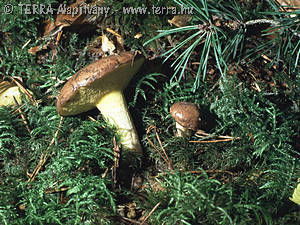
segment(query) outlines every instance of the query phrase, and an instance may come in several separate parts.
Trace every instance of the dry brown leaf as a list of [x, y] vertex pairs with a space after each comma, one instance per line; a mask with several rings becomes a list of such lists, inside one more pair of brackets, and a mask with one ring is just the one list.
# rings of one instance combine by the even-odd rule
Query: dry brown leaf
[[28, 53], [35, 55], [36, 55], [36, 53], [42, 50], [48, 49], [47, 48], [50, 42], [49, 42], [45, 45], [40, 45], [32, 47], [28, 50]]
[[101, 50], [102, 40], [102, 36], [98, 36], [100, 37], [95, 38], [92, 42], [87, 45], [87, 53], [92, 56], [95, 57], [99, 57], [103, 55], [104, 53], [102, 49]]
[[134, 37], [136, 39], [138, 39], [142, 37], [142, 33], [141, 32], [137, 33]]
[[51, 19], [49, 19], [45, 21], [45, 24], [43, 36], [46, 36], [51, 34], [51, 33], [56, 27], [54, 23]]
[[182, 27], [187, 26], [191, 19], [191, 16], [189, 15], [176, 15], [170, 20], [168, 20], [168, 22], [170, 25], [174, 25], [178, 27]]
[[290, 11], [296, 10], [300, 8], [300, 0], [278, 0], [278, 2], [281, 6], [286, 7], [291, 9]]
[[101, 48], [104, 53], [108, 53], [110, 56], [116, 48], [114, 44], [112, 44], [114, 43], [110, 41], [104, 33], [102, 36], [102, 43]]
[[[55, 26], [62, 26], [64, 27], [77, 24], [83, 24], [85, 21], [85, 14], [80, 14], [80, 12], [76, 12], [78, 13], [70, 14], [58, 14], [55, 21]], [[77, 8], [78, 8], [84, 4], [85, 4], [85, 0], [77, 0], [76, 2], [68, 6], [71, 10]]]
[[[283, 11], [291, 12], [297, 10], [299, 10], [300, 8], [300, 0], [277, 0], [278, 3], [282, 6], [281, 9]], [[294, 17], [296, 16], [295, 14], [291, 14], [290, 17]]]
[[121, 46], [121, 50], [125, 51], [124, 50], [124, 46], [123, 39], [121, 35], [115, 31], [109, 28], [106, 28], [106, 30], [116, 36], [117, 42], [117, 46], [118, 44], [120, 48]]
[[[43, 35], [43, 37], [49, 36], [53, 36], [57, 35], [56, 40], [56, 45], [57, 45], [62, 33], [62, 28], [65, 27], [84, 23], [85, 19], [85, 15], [83, 14], [78, 13], [74, 15], [70, 14], [58, 14], [54, 23], [51, 19], [46, 20]], [[36, 55], [36, 53], [42, 50], [47, 48], [52, 42], [50, 41], [46, 43], [48, 44], [35, 46], [28, 50], [28, 53], [35, 55]], [[85, 4], [85, 0], [77, 0], [76, 2], [68, 6], [68, 7], [72, 9], [76, 7], [79, 7], [83, 4]]]

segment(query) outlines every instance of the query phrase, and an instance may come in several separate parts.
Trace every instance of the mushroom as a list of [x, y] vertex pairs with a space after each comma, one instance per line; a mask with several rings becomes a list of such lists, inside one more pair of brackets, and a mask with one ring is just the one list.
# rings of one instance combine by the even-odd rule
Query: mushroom
[[82, 113], [97, 107], [109, 124], [115, 126], [120, 137], [120, 142], [123, 148], [138, 153], [142, 153], [141, 145], [139, 141], [138, 136], [127, 106], [123, 93], [124, 88], [126, 87], [134, 75], [142, 65], [144, 61], [144, 57], [140, 55], [139, 56], [135, 56], [134, 52], [124, 52], [119, 55], [113, 55], [103, 58], [88, 65], [80, 70], [70, 78], [61, 90], [57, 100], [57, 109], [59, 114], [63, 116], [69, 116]]
[[200, 121], [200, 116], [198, 108], [194, 103], [186, 102], [175, 102], [170, 108], [170, 113], [171, 115], [174, 119], [176, 123], [177, 135], [175, 136], [183, 137], [187, 137], [191, 136], [192, 131], [196, 131], [198, 127], [199, 119]]
[[24, 92], [16, 85], [7, 81], [1, 81], [0, 84], [0, 107], [3, 106], [12, 106], [16, 105], [16, 101], [19, 105], [22, 101], [22, 94], [24, 94]]

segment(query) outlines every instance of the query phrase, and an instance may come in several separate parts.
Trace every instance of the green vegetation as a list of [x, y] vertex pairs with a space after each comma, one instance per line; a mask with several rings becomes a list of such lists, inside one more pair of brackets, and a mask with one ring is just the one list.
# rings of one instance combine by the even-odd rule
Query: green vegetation
[[[24, 98], [20, 107], [0, 107], [0, 224], [135, 224], [146, 220], [145, 224], [192, 224], [235, 224], [239, 225], [248, 224], [300, 224], [299, 206], [290, 200], [300, 177], [299, 147], [300, 119], [300, 71], [299, 62], [300, 48], [299, 11], [283, 11], [278, 3], [272, 0], [264, 1], [149, 0], [134, 2], [130, 0], [118, 1], [106, 0], [102, 5], [112, 7], [107, 19], [89, 17], [88, 24], [70, 24], [62, 29], [62, 35], [43, 36], [44, 22], [48, 19], [55, 21], [56, 15], [38, 14], [32, 15], [20, 13], [19, 1], [9, 1], [15, 8], [12, 14], [0, 13], [0, 82], [18, 80], [25, 89], [32, 91], [34, 99]], [[88, 45], [104, 33], [112, 40], [117, 37], [105, 29], [109, 28], [123, 36], [125, 50], [140, 50], [148, 60], [126, 90], [125, 95], [137, 128], [145, 154], [143, 158], [129, 161], [122, 151], [119, 161], [116, 157], [118, 138], [114, 136], [114, 128], [107, 125], [96, 109], [73, 117], [60, 117], [56, 110], [55, 103], [60, 90], [69, 77], [95, 59], [89, 52]], [[177, 101], [189, 101], [199, 105], [201, 117], [200, 128], [211, 135], [203, 137], [197, 133], [188, 139], [175, 137], [175, 124], [169, 113], [170, 106]], [[194, 7], [194, 12], [184, 26], [176, 27], [167, 23], [174, 15], [125, 15], [118, 13], [123, 6], [142, 7], [152, 6]], [[68, 1], [42, 0], [39, 4], [52, 4], [54, 8]], [[42, 44], [47, 47], [33, 55], [27, 50]], [[218, 139], [220, 135], [226, 136], [229, 141]], [[0, 3], [1, 11], [8, 1]], [[23, 4], [32, 2], [25, 0]], [[140, 32], [140, 38], [135, 37]]]

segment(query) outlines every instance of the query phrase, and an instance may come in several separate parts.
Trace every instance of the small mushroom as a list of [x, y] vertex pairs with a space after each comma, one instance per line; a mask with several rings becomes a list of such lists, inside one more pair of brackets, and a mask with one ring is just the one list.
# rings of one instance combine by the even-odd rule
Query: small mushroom
[[57, 101], [57, 109], [60, 115], [65, 116], [75, 115], [89, 110], [95, 107], [99, 109], [103, 116], [108, 122], [110, 124], [116, 127], [121, 139], [120, 141], [123, 148], [138, 153], [142, 153], [140, 142], [123, 94], [123, 89], [127, 86], [129, 82], [142, 65], [145, 59], [141, 55], [137, 56], [132, 52], [124, 52], [119, 55], [112, 55], [101, 59], [83, 68], [71, 77], [61, 90], [60, 94]]
[[21, 104], [22, 100], [22, 96], [24, 93], [18, 86], [13, 83], [11, 83], [7, 81], [1, 81], [0, 84], [0, 107], [3, 106], [15, 106], [17, 101], [18, 104]]
[[171, 115], [174, 119], [176, 123], [177, 135], [175, 136], [183, 137], [187, 137], [191, 136], [192, 132], [197, 130], [199, 121], [200, 119], [199, 115], [200, 116], [198, 108], [194, 103], [184, 102], [175, 102], [170, 108], [170, 113]]

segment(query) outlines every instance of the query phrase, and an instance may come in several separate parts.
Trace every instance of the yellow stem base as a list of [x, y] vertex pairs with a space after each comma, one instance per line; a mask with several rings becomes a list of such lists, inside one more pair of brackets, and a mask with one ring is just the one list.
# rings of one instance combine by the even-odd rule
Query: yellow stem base
[[142, 153], [142, 150], [140, 142], [134, 125], [125, 100], [122, 92], [118, 91], [112, 91], [101, 98], [101, 100], [97, 103], [97, 107], [100, 111], [105, 119], [107, 120], [109, 124], [116, 127], [121, 139], [121, 143], [123, 148], [137, 153]]

